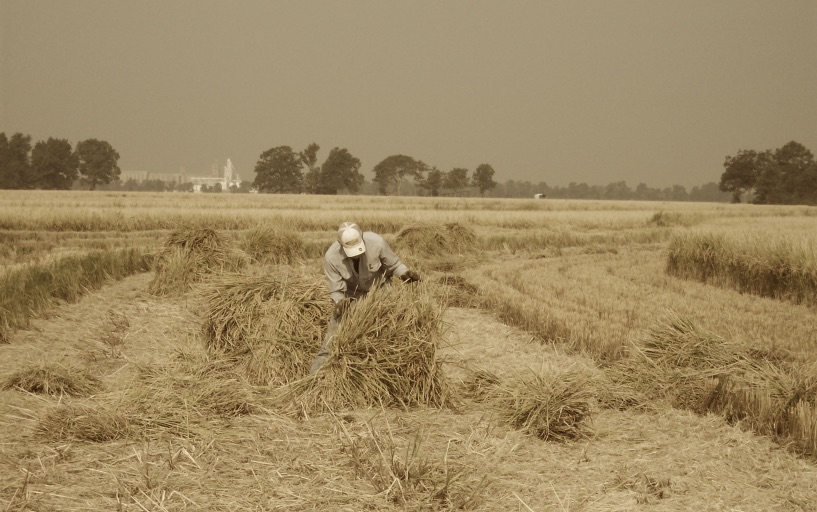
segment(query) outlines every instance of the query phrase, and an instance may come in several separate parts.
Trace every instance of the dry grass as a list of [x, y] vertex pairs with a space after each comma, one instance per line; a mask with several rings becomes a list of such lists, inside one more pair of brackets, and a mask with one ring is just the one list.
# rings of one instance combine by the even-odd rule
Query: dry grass
[[21, 369], [5, 379], [2, 386], [3, 389], [18, 389], [33, 393], [57, 396], [64, 396], [80, 397], [92, 395], [100, 389], [100, 381], [85, 371], [70, 365], [64, 365], [57, 363], [45, 363]]
[[244, 253], [231, 249], [227, 243], [215, 230], [208, 228], [191, 228], [176, 231], [170, 234], [159, 251], [155, 254], [153, 264], [154, 278], [149, 284], [148, 289], [151, 294], [158, 295], [180, 294], [190, 290], [193, 284], [201, 281], [210, 274], [233, 271], [246, 267], [247, 258]]
[[436, 352], [442, 336], [442, 308], [434, 298], [433, 292], [423, 282], [408, 285], [399, 282], [370, 291], [345, 314], [337, 331], [329, 357], [316, 376], [296, 382], [279, 393], [277, 402], [296, 406], [296, 410], [315, 411], [373, 406], [377, 405], [406, 407], [420, 404], [439, 406], [447, 402], [447, 386], [436, 357]]
[[458, 275], [454, 274], [444, 274], [432, 280], [432, 281], [438, 288], [435, 294], [439, 301], [451, 307], [478, 307], [482, 300], [480, 290]]
[[282, 385], [307, 375], [312, 359], [320, 347], [333, 305], [326, 292], [325, 283], [317, 273], [305, 269], [267, 268], [255, 275], [225, 275], [204, 292], [204, 324], [208, 351], [233, 360], [240, 371], [251, 383], [259, 385]]

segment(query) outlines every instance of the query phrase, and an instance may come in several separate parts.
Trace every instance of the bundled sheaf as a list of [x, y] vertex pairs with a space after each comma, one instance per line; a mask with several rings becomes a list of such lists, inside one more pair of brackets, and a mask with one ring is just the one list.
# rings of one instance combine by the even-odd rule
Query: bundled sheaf
[[520, 376], [507, 383], [495, 385], [489, 392], [489, 399], [495, 403], [501, 415], [509, 424], [541, 439], [547, 441], [565, 442], [586, 437], [592, 432], [591, 418], [595, 403], [595, 389], [590, 372], [579, 368], [569, 367], [563, 369], [549, 368], [542, 371]]
[[298, 233], [289, 229], [262, 224], [248, 231], [242, 239], [242, 248], [254, 261], [271, 264], [290, 264], [304, 256], [305, 250], [304, 243]]
[[99, 380], [88, 373], [73, 366], [54, 363], [46, 363], [23, 368], [6, 378], [2, 386], [3, 389], [19, 389], [33, 393], [44, 394], [56, 396], [89, 396], [98, 390], [100, 385]]
[[113, 409], [100, 405], [61, 404], [47, 410], [40, 419], [37, 428], [38, 433], [48, 438], [60, 441], [74, 441], [105, 442], [125, 438], [132, 434], [131, 423], [125, 415]]
[[154, 257], [153, 268], [155, 275], [148, 287], [150, 293], [156, 295], [167, 295], [186, 292], [196, 283], [213, 273], [238, 270], [247, 266], [247, 256], [242, 252], [233, 250], [229, 246], [215, 230], [208, 228], [191, 228], [176, 231], [170, 234]]
[[473, 230], [457, 223], [452, 223], [441, 225], [427, 223], [403, 227], [398, 233], [397, 238], [398, 247], [426, 256], [441, 256], [462, 255], [474, 252], [477, 247], [477, 238]]
[[281, 390], [277, 397], [280, 402], [301, 411], [313, 411], [374, 406], [387, 406], [406, 407], [420, 404], [440, 406], [448, 402], [448, 393], [437, 356], [437, 349], [442, 336], [442, 308], [435, 299], [432, 290], [423, 283], [405, 284], [397, 282], [374, 290], [360, 300], [344, 315], [331, 348], [330, 356], [314, 378], [303, 379]]
[[242, 375], [255, 385], [281, 385], [303, 377], [308, 373], [311, 361], [319, 349], [332, 309], [332, 303], [326, 291], [325, 283], [319, 274], [298, 268], [276, 267], [263, 274], [251, 275], [225, 275], [214, 283], [204, 294], [205, 333], [209, 352], [233, 360]]

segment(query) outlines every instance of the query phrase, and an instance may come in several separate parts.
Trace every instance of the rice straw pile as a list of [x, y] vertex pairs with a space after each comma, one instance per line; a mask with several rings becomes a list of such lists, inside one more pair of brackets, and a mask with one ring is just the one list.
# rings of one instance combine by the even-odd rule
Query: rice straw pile
[[452, 223], [441, 225], [427, 223], [404, 227], [397, 235], [398, 247], [408, 249], [417, 254], [422, 254], [426, 256], [446, 256], [467, 254], [475, 251], [477, 247], [477, 239], [475, 233], [470, 229], [457, 223]]
[[304, 256], [305, 251], [304, 243], [300, 236], [295, 232], [289, 229], [271, 226], [266, 224], [257, 226], [246, 233], [242, 240], [242, 249], [251, 257], [253, 261], [271, 264], [289, 264]]
[[489, 395], [499, 410], [502, 417], [509, 423], [527, 433], [546, 441], [565, 442], [587, 437], [592, 431], [591, 424], [591, 415], [595, 405], [595, 390], [590, 373], [585, 370], [569, 367], [567, 368], [547, 368], [541, 372], [519, 377], [508, 383], [495, 386]]
[[252, 276], [225, 275], [204, 293], [205, 332], [209, 352], [234, 360], [240, 374], [256, 385], [282, 385], [306, 376], [312, 360], [321, 345], [333, 305], [326, 291], [325, 282], [319, 274], [308, 269], [291, 269], [280, 267], [271, 272]]
[[61, 404], [46, 411], [40, 419], [37, 428], [38, 433], [52, 439], [62, 441], [76, 441], [105, 442], [128, 437], [132, 432], [130, 422], [126, 416], [112, 409], [102, 406], [95, 406], [72, 404]]
[[99, 388], [100, 382], [86, 371], [81, 370], [69, 365], [65, 366], [55, 363], [46, 363], [21, 369], [10, 376], [3, 382], [2, 389], [21, 389], [33, 393], [61, 396], [63, 395], [77, 397], [88, 396], [96, 392]]
[[193, 436], [198, 426], [216, 418], [243, 416], [257, 411], [257, 406], [252, 386], [226, 364], [222, 362], [206, 362], [189, 367], [175, 362], [161, 367], [142, 368], [136, 385], [127, 391], [123, 400], [127, 407], [127, 415], [133, 425], [137, 426], [144, 435], [156, 435], [169, 432], [178, 435]]
[[406, 407], [421, 404], [439, 406], [448, 402], [447, 389], [436, 354], [442, 335], [442, 319], [443, 309], [434, 298], [432, 290], [423, 283], [405, 285], [399, 281], [374, 290], [357, 302], [344, 316], [335, 337], [330, 356], [314, 378], [303, 379], [284, 389], [277, 396], [278, 402], [288, 406], [295, 405], [297, 411], [316, 411], [373, 406], [389, 406]]
[[192, 228], [172, 232], [165, 241], [162, 248], [155, 254], [153, 265], [155, 276], [148, 286], [148, 291], [155, 295], [166, 295], [183, 293], [191, 289], [193, 283], [201, 281], [207, 276], [214, 273], [239, 270], [247, 265], [246, 255], [242, 252], [230, 249], [228, 244], [211, 228]]

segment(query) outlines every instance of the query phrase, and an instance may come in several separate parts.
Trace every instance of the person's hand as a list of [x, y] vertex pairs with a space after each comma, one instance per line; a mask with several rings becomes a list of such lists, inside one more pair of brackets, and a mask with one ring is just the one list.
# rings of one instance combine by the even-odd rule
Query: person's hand
[[420, 274], [413, 270], [408, 270], [400, 277], [404, 282], [409, 283], [418, 282], [422, 280]]
[[353, 297], [345, 297], [336, 303], [334, 309], [333, 313], [335, 317], [339, 317], [343, 315], [351, 306], [355, 300]]

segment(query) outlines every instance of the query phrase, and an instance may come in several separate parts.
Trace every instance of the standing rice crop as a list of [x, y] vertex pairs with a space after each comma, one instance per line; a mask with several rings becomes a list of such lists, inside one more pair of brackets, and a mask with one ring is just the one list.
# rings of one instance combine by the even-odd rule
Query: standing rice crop
[[729, 237], [721, 234], [707, 233], [677, 233], [670, 239], [666, 270], [668, 274], [678, 277], [697, 280], [714, 285], [733, 288], [741, 292], [790, 301], [797, 304], [817, 305], [817, 246], [807, 240], [794, 240], [780, 236], [763, 236]]

